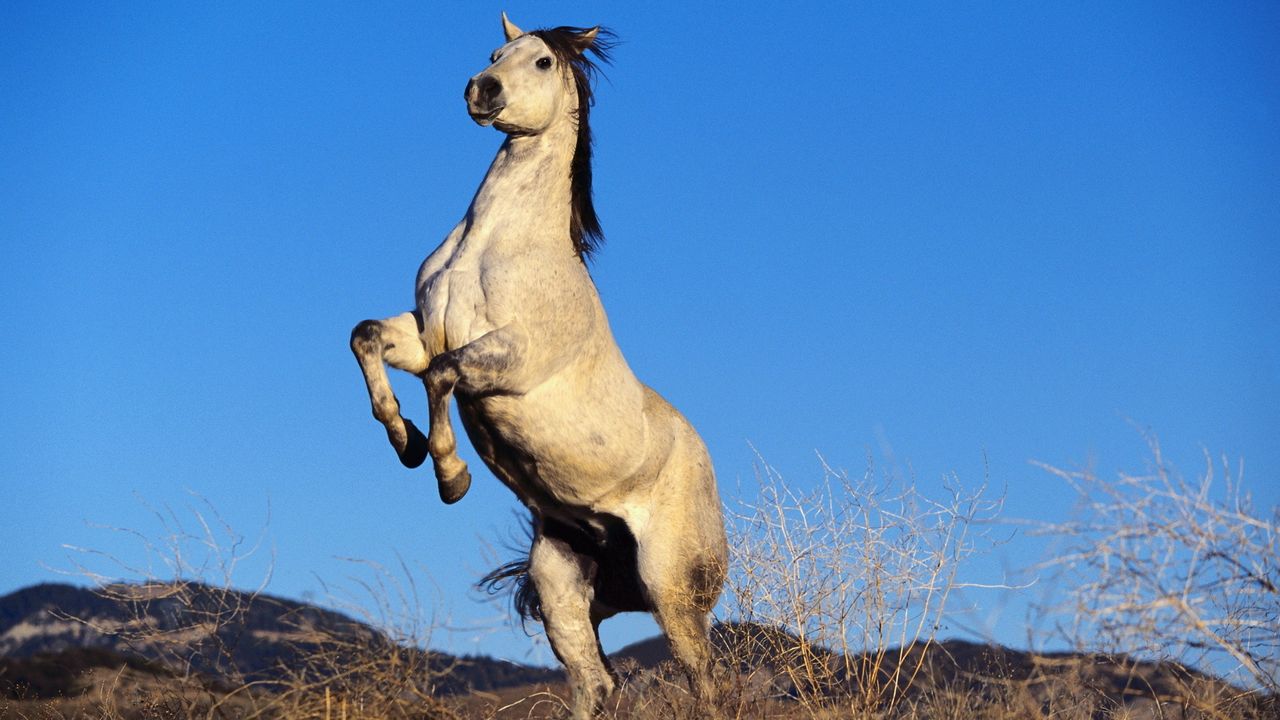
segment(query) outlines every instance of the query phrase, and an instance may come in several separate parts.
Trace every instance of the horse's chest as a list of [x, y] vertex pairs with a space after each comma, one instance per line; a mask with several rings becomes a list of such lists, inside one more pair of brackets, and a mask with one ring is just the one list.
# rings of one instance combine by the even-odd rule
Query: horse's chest
[[429, 278], [419, 290], [418, 303], [424, 319], [423, 338], [429, 355], [433, 356], [465, 345], [494, 329], [487, 315], [485, 297], [480, 274], [477, 270], [466, 268], [446, 268]]

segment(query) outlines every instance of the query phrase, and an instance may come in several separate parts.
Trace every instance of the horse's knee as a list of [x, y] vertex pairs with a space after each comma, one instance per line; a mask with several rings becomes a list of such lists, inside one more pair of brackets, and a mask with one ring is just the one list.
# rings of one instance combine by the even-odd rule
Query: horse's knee
[[457, 383], [460, 376], [460, 370], [456, 357], [451, 353], [443, 353], [432, 358], [428, 364], [424, 379], [428, 394], [433, 400], [452, 392]]
[[350, 347], [357, 356], [362, 356], [381, 352], [378, 347], [381, 343], [381, 323], [376, 320], [364, 320], [356, 325], [353, 329], [350, 338]]

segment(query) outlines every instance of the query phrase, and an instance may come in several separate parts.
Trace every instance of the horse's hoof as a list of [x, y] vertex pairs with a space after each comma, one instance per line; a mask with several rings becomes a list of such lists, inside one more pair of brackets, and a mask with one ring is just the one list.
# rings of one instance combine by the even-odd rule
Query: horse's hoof
[[438, 462], [436, 468], [440, 498], [446, 504], [453, 504], [460, 500], [468, 492], [471, 482], [471, 476], [465, 464], [459, 461], [460, 469], [453, 473], [448, 475], [442, 472]]
[[411, 469], [416, 468], [423, 464], [428, 454], [428, 444], [426, 438], [410, 420], [403, 419], [407, 435], [406, 448], [398, 453], [399, 458], [404, 466]]

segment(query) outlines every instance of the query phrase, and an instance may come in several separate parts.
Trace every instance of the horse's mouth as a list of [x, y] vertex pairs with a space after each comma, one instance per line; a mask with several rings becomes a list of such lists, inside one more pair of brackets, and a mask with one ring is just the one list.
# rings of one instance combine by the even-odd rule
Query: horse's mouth
[[498, 107], [486, 113], [474, 111], [469, 113], [472, 119], [478, 124], [486, 127], [492, 124], [500, 113], [505, 109], [505, 106], [498, 106]]

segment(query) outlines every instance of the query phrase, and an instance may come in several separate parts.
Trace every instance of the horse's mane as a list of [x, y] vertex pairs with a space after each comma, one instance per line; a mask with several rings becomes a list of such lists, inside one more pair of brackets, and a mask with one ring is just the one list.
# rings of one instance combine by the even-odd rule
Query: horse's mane
[[599, 71], [599, 63], [611, 63], [611, 51], [616, 44], [616, 37], [609, 29], [599, 28], [591, 43], [584, 48], [582, 36], [589, 29], [567, 26], [535, 30], [529, 33], [539, 38], [549, 47], [559, 60], [571, 67], [578, 95], [577, 128], [577, 141], [571, 167], [571, 207], [570, 232], [574, 250], [585, 263], [605, 239], [593, 203], [592, 176], [592, 138], [589, 121], [591, 107], [594, 101], [592, 83]]

